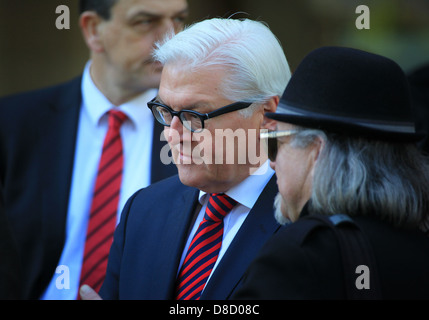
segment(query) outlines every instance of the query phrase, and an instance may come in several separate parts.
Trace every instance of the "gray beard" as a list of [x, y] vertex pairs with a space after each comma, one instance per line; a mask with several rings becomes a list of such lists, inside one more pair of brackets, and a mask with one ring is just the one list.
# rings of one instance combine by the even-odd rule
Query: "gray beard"
[[274, 203], [274, 216], [276, 220], [279, 224], [284, 225], [291, 223], [290, 219], [286, 218], [282, 213], [281, 208], [282, 198], [280, 193], [278, 193], [275, 198]]

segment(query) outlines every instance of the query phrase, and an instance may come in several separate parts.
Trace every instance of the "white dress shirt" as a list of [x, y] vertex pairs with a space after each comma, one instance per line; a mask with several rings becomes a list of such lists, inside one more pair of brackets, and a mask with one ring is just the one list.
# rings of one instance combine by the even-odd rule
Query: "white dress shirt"
[[[207, 282], [209, 281], [211, 276], [237, 233], [265, 187], [273, 175], [274, 172], [269, 165], [269, 161], [266, 161], [254, 174], [249, 176], [243, 181], [225, 193], [237, 202], [237, 205], [232, 209], [230, 213], [225, 216], [224, 221], [224, 229], [221, 248], [216, 262]], [[199, 201], [202, 207], [197, 217], [189, 236], [184, 250], [182, 254], [181, 260], [177, 274], [179, 274], [182, 265], [187, 253], [189, 246], [196, 231], [204, 216], [206, 207], [211, 195], [200, 190]]]
[[[82, 82], [82, 100], [76, 144], [74, 163], [66, 226], [66, 236], [65, 245], [59, 262], [59, 266], [42, 298], [43, 299], [76, 299], [77, 296], [89, 214], [92, 198], [92, 193], [96, 178], [99, 161], [104, 140], [108, 127], [108, 118], [106, 112], [114, 107], [95, 85], [91, 78], [89, 70], [91, 62], [88, 62], [83, 73]], [[147, 102], [156, 96], [158, 90], [152, 89], [116, 108], [124, 112], [128, 117], [121, 127], [121, 136], [123, 144], [124, 160], [124, 170], [117, 217], [119, 222], [121, 211], [129, 197], [136, 191], [150, 184], [151, 152], [154, 120], [153, 116], [147, 106]]]

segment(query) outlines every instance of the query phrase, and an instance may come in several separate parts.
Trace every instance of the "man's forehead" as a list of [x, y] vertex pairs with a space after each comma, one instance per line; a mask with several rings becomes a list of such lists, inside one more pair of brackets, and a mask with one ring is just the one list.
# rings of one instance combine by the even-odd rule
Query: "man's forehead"
[[[222, 93], [221, 87], [223, 71], [219, 71], [204, 70], [194, 71], [187, 68], [183, 68], [180, 64], [167, 64], [164, 68], [161, 79], [158, 95], [158, 101], [171, 107], [175, 110], [184, 109], [192, 109], [199, 108], [210, 109], [220, 107], [229, 104], [229, 100], [225, 99]], [[205, 113], [211, 110], [204, 110]]]
[[130, 18], [137, 15], [162, 16], [171, 16], [179, 14], [188, 14], [188, 6], [186, 0], [118, 0], [112, 9], [117, 9], [125, 14], [126, 18]]
[[162, 94], [158, 93], [156, 100], [162, 104], [169, 106], [171, 108], [176, 111], [185, 110], [203, 109], [207, 109], [212, 107], [212, 103], [208, 101], [204, 100], [199, 100], [196, 98], [181, 98], [176, 95], [171, 96], [167, 96], [165, 100], [163, 100], [162, 95]]

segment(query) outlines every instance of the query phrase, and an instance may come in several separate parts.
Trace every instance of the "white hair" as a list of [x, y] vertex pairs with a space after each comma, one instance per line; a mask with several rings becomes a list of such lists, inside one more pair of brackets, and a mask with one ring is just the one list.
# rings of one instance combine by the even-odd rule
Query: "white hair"
[[429, 234], [429, 166], [428, 159], [412, 144], [405, 144], [343, 136], [314, 129], [308, 129], [297, 126], [299, 133], [292, 138], [291, 145], [296, 148], [304, 148], [312, 142], [317, 136], [325, 142], [315, 167], [310, 205], [312, 212], [323, 214], [332, 214], [341, 213], [351, 215], [375, 215], [392, 223], [397, 226], [414, 228], [419, 227]]
[[214, 18], [193, 24], [180, 33], [168, 35], [164, 40], [156, 44], [154, 59], [165, 65], [174, 63], [179, 64], [194, 71], [200, 68], [215, 67], [224, 68], [227, 72], [227, 76], [224, 80], [222, 87], [224, 97], [233, 101], [256, 102], [263, 102], [274, 96], [281, 96], [291, 76], [291, 72], [280, 42], [264, 23], [247, 19], [230, 19]]

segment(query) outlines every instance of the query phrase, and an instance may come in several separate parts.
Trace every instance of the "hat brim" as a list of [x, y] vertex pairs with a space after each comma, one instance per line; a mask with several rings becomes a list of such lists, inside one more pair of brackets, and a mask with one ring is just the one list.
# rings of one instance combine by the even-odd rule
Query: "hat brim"
[[363, 137], [375, 140], [383, 140], [401, 142], [417, 142], [422, 139], [424, 135], [416, 133], [414, 123], [410, 122], [397, 122], [381, 121], [365, 119], [351, 118], [311, 112], [302, 108], [298, 108], [281, 101], [279, 105], [276, 113], [265, 113], [268, 118], [309, 128], [320, 129], [324, 131], [342, 134], [345, 135]]

